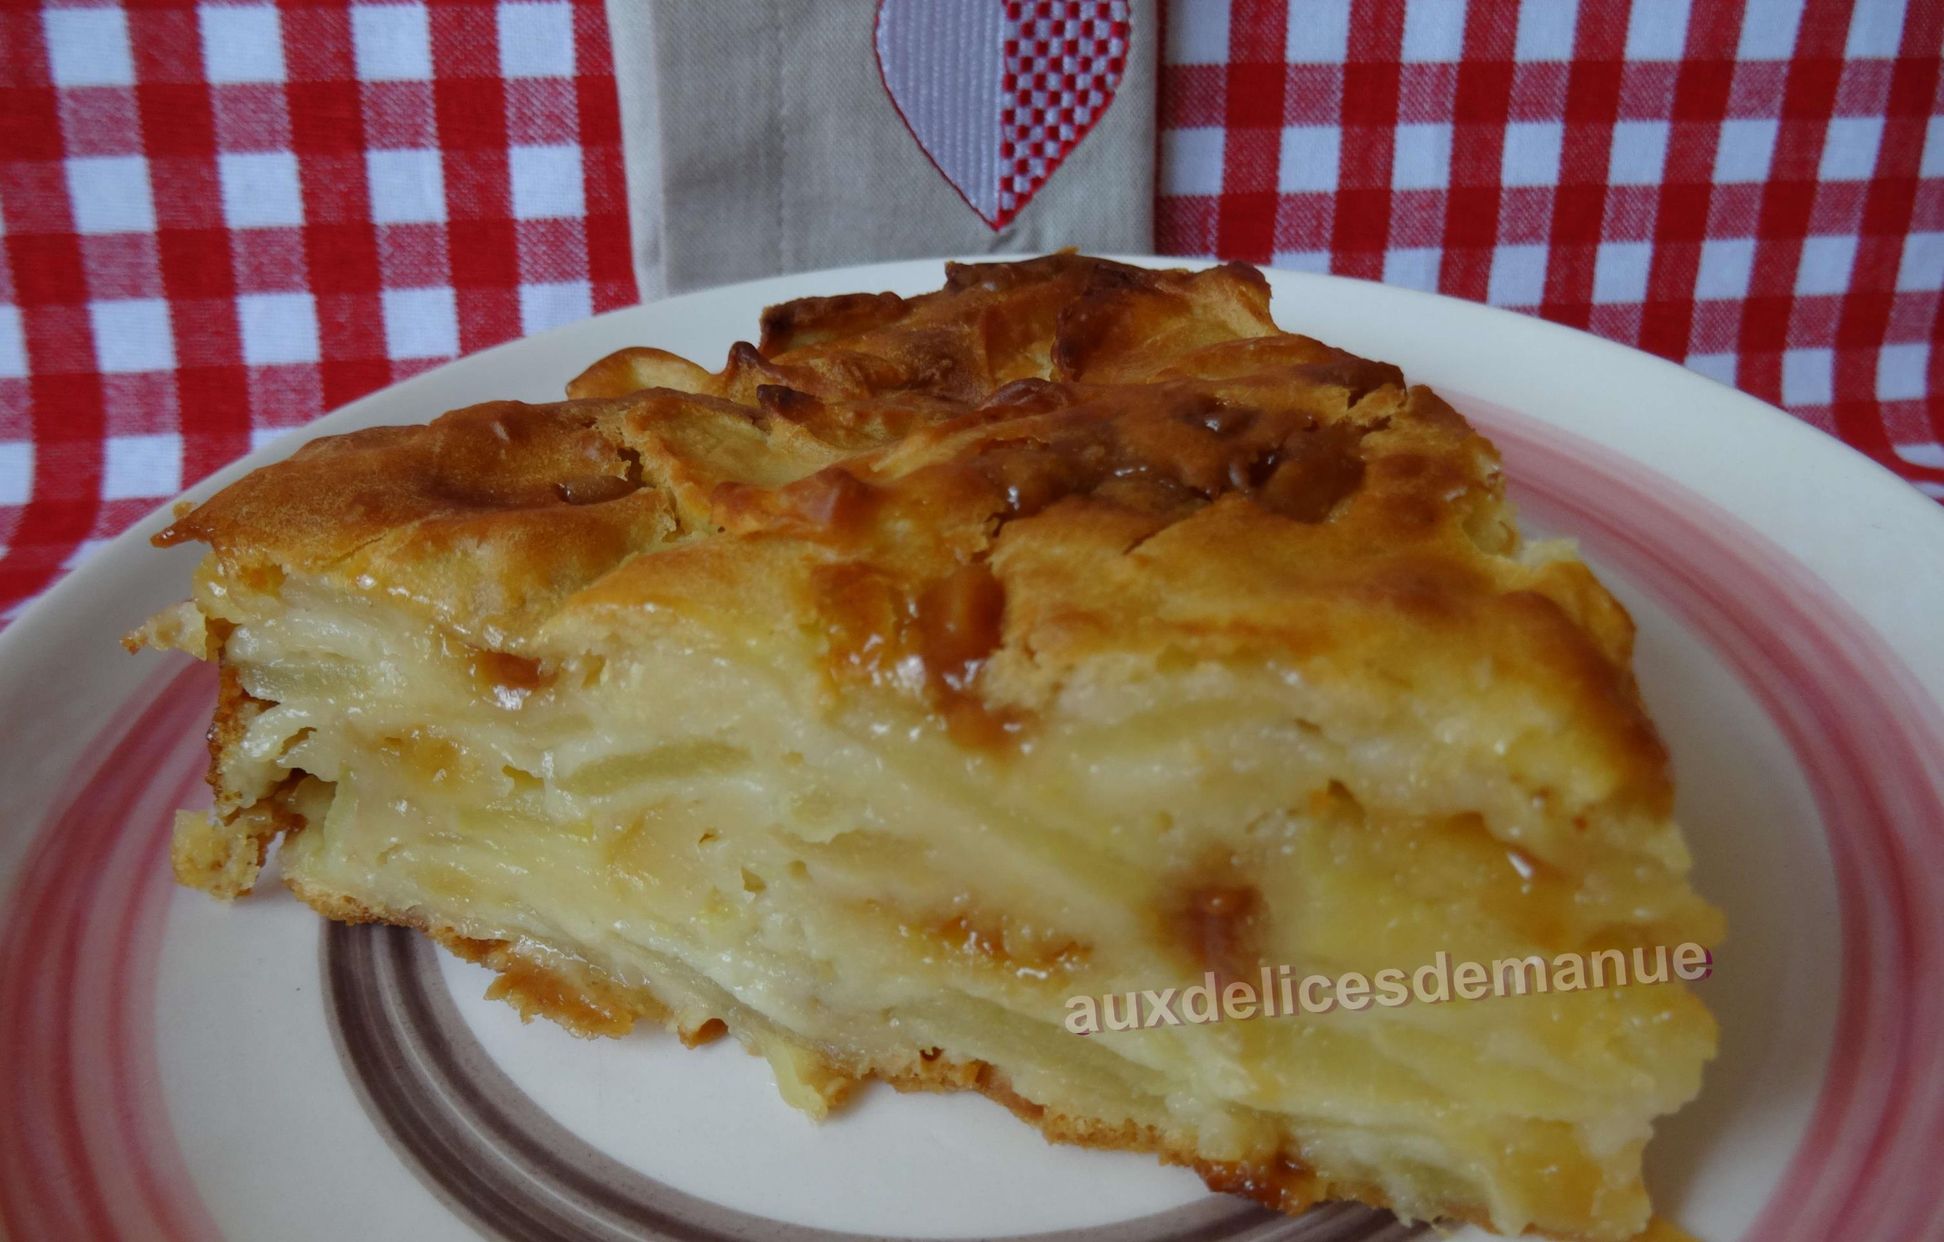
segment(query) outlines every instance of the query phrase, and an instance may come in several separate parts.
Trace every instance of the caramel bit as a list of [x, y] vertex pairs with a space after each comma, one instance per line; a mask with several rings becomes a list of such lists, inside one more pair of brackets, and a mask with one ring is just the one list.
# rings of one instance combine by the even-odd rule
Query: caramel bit
[[1338, 504], [1361, 487], [1366, 466], [1356, 450], [1357, 430], [1338, 424], [1316, 429], [1291, 445], [1287, 442], [1262, 462], [1266, 475], [1254, 491], [1255, 500], [1270, 511], [1299, 522], [1316, 523], [1325, 520]]
[[281, 590], [286, 577], [282, 567], [272, 562], [260, 562], [240, 566], [232, 576], [233, 581], [248, 590], [270, 596], [276, 596]]
[[941, 712], [953, 737], [963, 744], [996, 747], [1018, 731], [1019, 721], [980, 698], [973, 687], [980, 670], [999, 644], [1005, 600], [1003, 587], [983, 561], [964, 565], [924, 590], [915, 608], [916, 652], [923, 667], [928, 695], [935, 708]]
[[1259, 923], [1264, 910], [1260, 894], [1252, 885], [1212, 884], [1193, 887], [1181, 892], [1168, 920], [1177, 939], [1184, 945], [1195, 962], [1224, 980], [1241, 977], [1258, 966]]
[[489, 650], [475, 650], [468, 659], [469, 671], [479, 692], [504, 708], [518, 709], [532, 693], [551, 685], [553, 674], [543, 669], [540, 661], [505, 652]]
[[939, 705], [938, 709], [951, 736], [962, 745], [992, 751], [1000, 750], [1016, 742], [1025, 729], [1026, 721], [1019, 713], [993, 704], [974, 694], [955, 694], [947, 696]]
[[898, 641], [908, 620], [907, 598], [886, 574], [861, 564], [845, 562], [813, 570], [813, 587], [818, 612], [829, 621], [829, 659], [838, 671], [861, 675], [875, 684], [890, 684], [896, 677], [899, 658]]
[[1004, 588], [984, 563], [976, 561], [916, 590], [879, 571], [850, 563], [825, 567], [818, 575], [819, 609], [830, 620], [830, 653], [837, 670], [864, 676], [874, 684], [919, 692], [955, 738], [963, 744], [995, 749], [1020, 732], [1021, 721], [984, 701], [975, 687], [979, 672], [1000, 641], [1004, 607]]
[[937, 693], [967, 693], [988, 656], [999, 645], [1005, 600], [1003, 587], [983, 561], [964, 565], [926, 588], [918, 598], [916, 610], [917, 649]]
[[1047, 979], [1056, 971], [1066, 972], [1085, 962], [1088, 956], [1087, 948], [1070, 939], [1034, 936], [1012, 926], [1010, 920], [1002, 918], [995, 924], [967, 914], [960, 914], [940, 925], [936, 934], [944, 945], [967, 957], [999, 966], [1022, 978]]
[[710, 1017], [696, 1026], [680, 1029], [677, 1034], [684, 1046], [691, 1049], [703, 1046], [716, 1041], [728, 1033], [727, 1024], [720, 1018]]

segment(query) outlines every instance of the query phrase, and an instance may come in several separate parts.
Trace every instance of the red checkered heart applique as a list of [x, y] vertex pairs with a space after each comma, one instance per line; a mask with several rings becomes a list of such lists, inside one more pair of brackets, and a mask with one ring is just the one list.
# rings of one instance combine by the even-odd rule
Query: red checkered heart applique
[[978, 0], [942, 5], [932, 0], [879, 0], [874, 41], [881, 78], [894, 107], [930, 161], [977, 214], [996, 232], [1018, 214], [1104, 114], [1125, 71], [1130, 32], [1129, 0]]

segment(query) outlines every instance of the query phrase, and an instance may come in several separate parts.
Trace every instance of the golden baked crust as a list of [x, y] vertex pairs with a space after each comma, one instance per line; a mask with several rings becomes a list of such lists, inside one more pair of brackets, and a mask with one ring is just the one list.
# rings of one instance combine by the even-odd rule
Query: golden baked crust
[[[1532, 1088], [1444, 1083], [1499, 1020], [1455, 1013], [1365, 1020], [1374, 1052], [1327, 1027], [1315, 1064], [1423, 1066], [1422, 1098], [1306, 1111], [1299, 1032], [1224, 1032], [1197, 1070], [1152, 1050], [1087, 1065], [1072, 1092], [1042, 1071], [1060, 1055], [1012, 1023], [1057, 1021], [1064, 996], [1249, 972], [1278, 960], [1355, 966], [1439, 947], [1559, 952], [1716, 939], [1719, 917], [1688, 890], [1664, 751], [1632, 681], [1630, 619], [1567, 548], [1521, 541], [1490, 444], [1434, 394], [1380, 364], [1274, 328], [1265, 281], [1249, 267], [1157, 272], [1065, 254], [1017, 263], [950, 266], [938, 293], [809, 299], [772, 308], [717, 373], [645, 347], [597, 361], [553, 406], [500, 402], [314, 442], [178, 518], [157, 542], [207, 542], [193, 619], [157, 620], [147, 637], [216, 657], [226, 684], [211, 737], [216, 823], [187, 819], [177, 839], [177, 876], [224, 897], [246, 891], [279, 833], [291, 887], [330, 918], [407, 923], [502, 973], [500, 995], [584, 1033], [612, 1033], [647, 1015], [695, 1040], [727, 1029], [769, 1057], [790, 1100], [821, 1114], [860, 1079], [986, 1091], [1058, 1139], [1149, 1150], [1286, 1211], [1334, 1196], [1565, 1236], [1623, 1237], [1646, 1222], [1637, 1162], [1647, 1120], [1692, 1095], [1713, 1028], [1687, 991], [1509, 1001], [1505, 1042], [1540, 1068]], [[795, 969], [828, 970], [854, 944], [952, 991], [949, 1021], [916, 982], [878, 1005], [898, 1030], [943, 1029], [931, 1057], [881, 1032], [856, 1037], [823, 1006], [695, 966], [715, 926], [729, 945], [773, 937]], [[535, 851], [523, 874], [577, 876], [613, 926], [640, 910], [655, 925], [619, 939], [561, 913], [560, 887], [517, 889], [496, 869], [508, 850]], [[1264, 1113], [1226, 1094], [1254, 1066], [1286, 1105]], [[1450, 1168], [1397, 1166], [1397, 1151], [1448, 1142]], [[754, 911], [810, 901], [785, 934]]]
[[[945, 290], [909, 300], [886, 294], [865, 298], [873, 313], [858, 314], [858, 297], [808, 299], [766, 313], [762, 349], [739, 343], [717, 374], [657, 350], [629, 349], [599, 361], [568, 387], [575, 400], [546, 407], [499, 401], [445, 414], [426, 427], [380, 427], [317, 440], [229, 488], [158, 535], [159, 545], [201, 540], [232, 565], [362, 576], [424, 604], [463, 632], [526, 635], [572, 591], [671, 535], [707, 531], [711, 491], [726, 481], [771, 487], [809, 474], [863, 448], [896, 442], [915, 428], [959, 417], [1013, 378], [1134, 379], [1135, 356], [1163, 341], [1190, 344], [1271, 332], [1265, 284], [1251, 268], [1229, 267], [1198, 274], [1150, 272], [1066, 254], [1015, 264], [949, 266]], [[1315, 343], [1280, 337], [1291, 357], [1344, 357]], [[1130, 350], [1126, 320], [1136, 314], [1149, 343]]]
[[[164, 531], [156, 542], [205, 541], [225, 576], [305, 574], [417, 607], [471, 642], [527, 657], [572, 649], [646, 606], [701, 616], [720, 611], [781, 620], [809, 613], [838, 636], [832, 676], [884, 679], [893, 655], [927, 657], [924, 694], [939, 710], [1023, 718], [1058, 695], [1063, 674], [1100, 647], [1155, 655], [1182, 641], [1235, 653], [1297, 650], [1351, 679], [1380, 668], [1429, 692], [1437, 683], [1483, 722], [1481, 748], [1521, 741], [1531, 785], [1578, 804], [1614, 803], [1665, 816], [1672, 801], [1665, 754], [1631, 681], [1631, 620], [1576, 559], [1520, 559], [1493, 448], [1428, 389], [1403, 387], [1398, 370], [1275, 329], [1261, 275], [1239, 264], [1184, 274], [1059, 255], [1015, 264], [949, 265], [946, 289], [920, 298], [814, 299], [765, 314], [766, 355], [739, 344], [722, 372], [680, 374], [631, 350], [599, 362], [570, 387], [589, 396], [548, 407], [496, 402], [445, 414], [426, 427], [382, 427], [319, 440], [238, 482]], [[979, 591], [1003, 600], [1003, 633], [954, 635], [934, 612]], [[1572, 833], [1518, 839], [1553, 862], [1575, 849]], [[1490, 686], [1452, 685], [1483, 660], [1493, 668]], [[977, 663], [977, 695], [950, 689]], [[1553, 736], [1507, 735], [1540, 718]], [[694, 385], [623, 392], [636, 380]]]

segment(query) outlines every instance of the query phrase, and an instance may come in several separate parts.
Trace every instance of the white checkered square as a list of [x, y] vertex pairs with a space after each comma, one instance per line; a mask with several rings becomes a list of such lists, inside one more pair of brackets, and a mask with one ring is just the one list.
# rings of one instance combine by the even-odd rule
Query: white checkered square
[[1548, 246], [1541, 244], [1509, 244], [1495, 247], [1489, 276], [1487, 298], [1491, 304], [1503, 306], [1533, 306], [1539, 304], [1543, 298], [1548, 262]]
[[592, 314], [591, 283], [584, 281], [522, 284], [519, 291], [523, 332], [529, 334], [586, 319]]
[[1871, 58], [1895, 58], [1899, 52], [1905, 15], [1905, 0], [1863, 0], [1852, 7], [1845, 47], [1845, 56], [1852, 59]]
[[1166, 27], [1168, 64], [1225, 64], [1229, 56], [1229, 0], [1170, 0]]
[[1738, 357], [1735, 353], [1722, 352], [1690, 355], [1683, 364], [1689, 369], [1726, 385], [1735, 386]]
[[1598, 304], [1614, 304], [1638, 302], [1645, 299], [1653, 250], [1650, 242], [1603, 242], [1597, 247], [1592, 300]]
[[1779, 126], [1775, 118], [1730, 118], [1720, 126], [1713, 178], [1717, 184], [1742, 183], [1758, 183], [1767, 180]]
[[25, 378], [29, 373], [21, 312], [18, 306], [0, 303], [0, 379]]
[[126, 374], [171, 370], [176, 364], [169, 304], [163, 299], [122, 299], [89, 302], [89, 311], [97, 364], [103, 373]]
[[1923, 342], [1886, 345], [1879, 352], [1876, 374], [1876, 395], [1879, 400], [1915, 400], [1925, 397], [1927, 387], [1926, 374], [1931, 346]]
[[366, 154], [367, 177], [373, 222], [380, 224], [439, 222], [446, 219], [442, 158], [440, 151], [430, 149], [368, 150]]
[[1689, 16], [1689, 0], [1636, 0], [1631, 4], [1625, 50], [1626, 59], [1633, 61], [1676, 61], [1682, 57]]
[[1848, 289], [1859, 240], [1853, 235], [1833, 236], [1812, 236], [1804, 240], [1796, 274], [1795, 291], [1798, 296], [1838, 294]]
[[1662, 177], [1668, 148], [1670, 125], [1664, 120], [1619, 121], [1613, 128], [1609, 157], [1609, 183], [1616, 185], [1657, 185]]
[[1696, 278], [1695, 297], [1701, 299], [1739, 299], [1746, 296], [1751, 281], [1755, 244], [1752, 238], [1709, 239], [1703, 243]]
[[498, 9], [498, 30], [501, 73], [507, 78], [572, 77], [575, 72], [572, 7], [563, 0], [548, 3], [502, 3]]
[[156, 224], [147, 160], [139, 155], [70, 157], [63, 162], [76, 231], [85, 234], [152, 232]]
[[520, 219], [581, 216], [584, 212], [584, 196], [580, 147], [571, 145], [551, 146], [514, 146], [508, 151], [513, 215]]
[[1934, 115], [1927, 121], [1925, 142], [1920, 159], [1919, 175], [1926, 179], [1944, 177], [1944, 115]]
[[1944, 288], [1944, 232], [1912, 232], [1905, 237], [1895, 287], [1899, 292], [1926, 292]]
[[1449, 181], [1452, 127], [1449, 123], [1406, 123], [1395, 127], [1392, 183], [1393, 189], [1426, 189], [1443, 188]]
[[[1408, 0], [1402, 39], [1401, 59], [1406, 62], [1434, 63], [1459, 61], [1462, 55], [1465, 14], [1464, 0]], [[1291, 21], [1305, 20], [1302, 14], [1291, 13]]]
[[1563, 122], [1553, 121], [1514, 121], [1506, 126], [1501, 165], [1501, 182], [1507, 186], [1549, 186], [1558, 184], [1563, 140]]
[[1278, 189], [1284, 193], [1319, 192], [1333, 191], [1337, 188], [1340, 157], [1341, 130], [1335, 126], [1286, 126], [1281, 133], [1278, 172]]
[[102, 496], [105, 500], [171, 497], [182, 491], [182, 438], [178, 433], [108, 436], [104, 448]]
[[242, 153], [224, 152], [217, 156], [225, 217], [231, 228], [299, 226], [304, 218], [296, 157], [291, 151]]
[[458, 330], [455, 295], [450, 287], [409, 289], [387, 289], [381, 294], [388, 354], [394, 359], [445, 358], [458, 353]]
[[1831, 401], [1833, 394], [1833, 350], [1826, 348], [1787, 349], [1783, 354], [1782, 377], [1783, 404], [1790, 406], [1824, 405]]
[[1272, 257], [1271, 265], [1278, 269], [1328, 274], [1331, 268], [1331, 254], [1326, 251], [1308, 250], [1310, 251], [1278, 251]]
[[285, 69], [280, 19], [277, 10], [269, 5], [231, 6], [202, 5], [198, 10], [205, 74], [212, 85], [284, 81]]
[[432, 77], [432, 68], [428, 13], [423, 4], [358, 4], [351, 9], [354, 55], [357, 77], [366, 81], [428, 80]]
[[258, 366], [310, 363], [320, 360], [315, 300], [309, 293], [297, 292], [243, 294], [237, 298], [243, 360], [247, 365]]
[[1803, 7], [1803, 0], [1746, 0], [1736, 56], [1740, 61], [1776, 61], [1789, 59], [1793, 54]]
[[98, 86], [132, 86], [135, 80], [125, 14], [120, 8], [48, 9], [41, 15], [49, 59], [49, 74], [54, 85], [63, 88]]
[[1575, 33], [1577, 7], [1573, 0], [1523, 0], [1519, 7], [1515, 40], [1515, 59], [1520, 62], [1563, 62], [1571, 58]]
[[1343, 63], [1347, 55], [1349, 4], [1326, 3], [1305, 6], [1286, 23], [1285, 57], [1289, 63], [1339, 65]]
[[1212, 126], [1162, 130], [1163, 151], [1162, 168], [1164, 175], [1163, 192], [1168, 194], [1213, 196], [1221, 193], [1226, 133], [1225, 128]]
[[1442, 250], [1434, 247], [1392, 249], [1386, 252], [1382, 280], [1387, 284], [1428, 291], [1437, 290]]
[[1827, 129], [1818, 174], [1822, 181], [1867, 180], [1873, 175], [1884, 128], [1884, 117], [1838, 117], [1831, 120]]
[[34, 444], [30, 441], [0, 441], [0, 506], [24, 506], [31, 498], [35, 456]]

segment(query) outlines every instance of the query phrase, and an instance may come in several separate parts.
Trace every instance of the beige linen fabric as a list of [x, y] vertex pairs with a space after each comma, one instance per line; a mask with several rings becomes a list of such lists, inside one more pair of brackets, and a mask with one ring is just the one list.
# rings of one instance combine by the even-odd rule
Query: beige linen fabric
[[[881, 82], [873, 45], [877, 0], [607, 0], [621, 102], [635, 264], [643, 298], [775, 274], [880, 260], [948, 254], [1037, 252], [1069, 245], [1104, 254], [1151, 250], [1155, 152], [1156, 18], [1154, 0], [1133, 0], [1126, 72], [1106, 113], [1025, 208], [996, 232], [972, 210], [931, 163], [898, 114]], [[999, 3], [995, 0], [922, 0], [929, 3]]]

